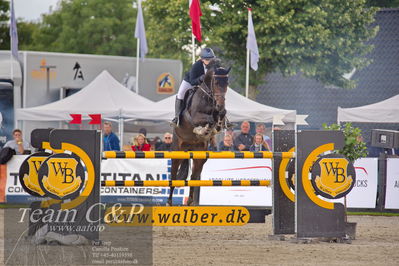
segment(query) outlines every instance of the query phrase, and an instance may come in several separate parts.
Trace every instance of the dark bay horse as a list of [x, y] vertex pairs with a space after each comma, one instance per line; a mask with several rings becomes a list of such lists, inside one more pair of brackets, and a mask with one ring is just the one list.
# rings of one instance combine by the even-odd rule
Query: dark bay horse
[[[206, 151], [212, 139], [221, 129], [226, 115], [225, 104], [225, 95], [227, 91], [228, 83], [228, 75], [230, 68], [226, 69], [220, 66], [220, 60], [216, 59], [211, 61], [207, 67], [207, 71], [203, 83], [194, 90], [188, 105], [182, 113], [179, 127], [175, 128], [173, 132], [173, 139], [172, 150], [177, 151]], [[189, 164], [189, 159], [172, 159], [171, 180], [186, 180], [188, 176]], [[193, 161], [191, 180], [199, 180], [206, 159], [197, 159]], [[193, 202], [194, 188], [190, 187], [190, 193], [187, 205], [192, 205]], [[171, 186], [168, 204], [172, 206], [172, 200], [174, 188]]]

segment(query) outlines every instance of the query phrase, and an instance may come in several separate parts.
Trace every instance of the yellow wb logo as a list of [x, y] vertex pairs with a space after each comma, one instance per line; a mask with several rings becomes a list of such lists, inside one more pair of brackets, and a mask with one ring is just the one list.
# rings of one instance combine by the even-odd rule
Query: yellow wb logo
[[352, 189], [354, 182], [355, 176], [353, 167], [346, 158], [341, 158], [325, 157], [316, 161], [312, 171], [313, 177], [314, 177], [312, 181], [314, 188], [318, 191], [320, 195], [325, 196], [328, 198], [339, 198], [347, 194]]
[[42, 178], [42, 185], [43, 189], [60, 198], [61, 199], [78, 191], [81, 187], [83, 180], [82, 171], [78, 170], [78, 166], [82, 167], [79, 162], [74, 158], [64, 158], [50, 157], [46, 162], [47, 174], [44, 174]]
[[39, 169], [42, 164], [47, 158], [48, 157], [30, 157], [27, 161], [29, 169], [27, 173], [24, 173], [23, 178], [24, 183], [27, 188], [41, 196], [45, 195], [45, 192], [41, 189], [38, 178], [38, 173]]

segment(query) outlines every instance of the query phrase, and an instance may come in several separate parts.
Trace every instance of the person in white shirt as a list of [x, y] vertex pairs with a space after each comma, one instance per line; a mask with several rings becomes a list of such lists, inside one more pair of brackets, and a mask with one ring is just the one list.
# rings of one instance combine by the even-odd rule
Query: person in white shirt
[[12, 133], [13, 135], [13, 140], [8, 141], [4, 146], [4, 148], [7, 147], [9, 147], [15, 150], [16, 154], [19, 155], [24, 154], [25, 151], [29, 151], [31, 148], [30, 143], [22, 139], [22, 131], [19, 129], [14, 129]]

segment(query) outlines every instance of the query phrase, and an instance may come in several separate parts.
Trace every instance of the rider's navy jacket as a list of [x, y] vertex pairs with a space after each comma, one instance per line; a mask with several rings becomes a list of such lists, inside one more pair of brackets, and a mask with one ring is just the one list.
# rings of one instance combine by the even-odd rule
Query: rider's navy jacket
[[193, 64], [191, 69], [190, 72], [187, 72], [184, 78], [185, 81], [189, 82], [192, 86], [199, 85], [200, 85], [200, 77], [205, 74], [204, 65], [202, 61], [203, 60], [198, 60]]

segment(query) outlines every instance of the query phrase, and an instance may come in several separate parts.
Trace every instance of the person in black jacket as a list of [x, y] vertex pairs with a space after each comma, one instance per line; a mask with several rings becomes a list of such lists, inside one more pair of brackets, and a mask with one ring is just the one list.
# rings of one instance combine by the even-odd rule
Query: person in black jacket
[[249, 149], [253, 142], [253, 138], [251, 134], [250, 136], [250, 124], [248, 121], [244, 121], [241, 125], [241, 133], [235, 138], [234, 143], [235, 149], [241, 151], [249, 151]]
[[215, 54], [211, 48], [205, 48], [201, 50], [200, 59], [193, 64], [190, 71], [186, 73], [186, 74], [179, 88], [176, 99], [175, 108], [175, 116], [171, 123], [172, 126], [177, 127], [179, 124], [179, 117], [181, 113], [184, 108], [184, 98], [186, 91], [190, 88], [194, 86], [200, 85], [203, 81], [207, 70], [206, 67], [213, 58], [215, 58]]
[[164, 135], [162, 144], [156, 149], [159, 151], [171, 151], [172, 139], [172, 134], [168, 132], [167, 131]]

